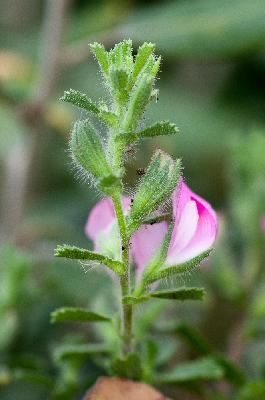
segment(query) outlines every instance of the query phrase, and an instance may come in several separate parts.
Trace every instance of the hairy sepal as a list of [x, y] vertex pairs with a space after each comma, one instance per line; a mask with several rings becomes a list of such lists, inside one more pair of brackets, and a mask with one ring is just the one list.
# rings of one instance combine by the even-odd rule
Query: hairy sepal
[[170, 196], [177, 185], [181, 174], [181, 164], [179, 159], [175, 161], [167, 154], [158, 149], [153, 156], [145, 174], [140, 182], [136, 193], [134, 197], [134, 201], [129, 214], [128, 220], [129, 231], [131, 235], [142, 223], [149, 214], [154, 211]]
[[106, 154], [105, 154], [100, 136], [91, 124], [89, 120], [82, 121], [77, 121], [73, 128], [70, 141], [70, 147], [73, 159], [77, 165], [90, 174], [95, 178], [101, 190], [108, 194], [121, 183], [120, 182], [119, 178], [113, 171], [107, 160]]

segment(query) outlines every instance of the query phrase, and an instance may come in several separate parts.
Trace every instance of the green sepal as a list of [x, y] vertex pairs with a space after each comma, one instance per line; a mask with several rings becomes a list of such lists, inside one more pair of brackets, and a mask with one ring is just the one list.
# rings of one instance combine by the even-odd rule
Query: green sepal
[[145, 218], [151, 213], [156, 210], [161, 203], [170, 197], [171, 194], [176, 187], [180, 177], [181, 169], [180, 159], [175, 161], [168, 155], [160, 150], [157, 150], [153, 156], [145, 174], [140, 182], [132, 204], [128, 218], [128, 230], [131, 235], [142, 223]]
[[71, 259], [82, 260], [82, 261], [86, 260], [98, 262], [105, 265], [121, 276], [124, 272], [123, 264], [120, 262], [112, 259], [108, 257], [101, 254], [84, 249], [73, 246], [65, 245], [58, 245], [53, 254], [57, 257], [62, 257]]
[[203, 260], [209, 256], [212, 250], [213, 249], [209, 249], [198, 256], [188, 261], [181, 264], [176, 265], [167, 267], [165, 267], [159, 270], [154, 274], [148, 278], [148, 283], [151, 283], [164, 278], [177, 274], [181, 274], [189, 272], [199, 265]]
[[105, 344], [100, 344], [96, 343], [98, 344], [64, 344], [55, 349], [54, 356], [56, 362], [61, 362], [70, 359], [70, 360], [75, 359], [84, 359], [94, 355], [108, 354], [109, 350]]
[[204, 288], [190, 287], [182, 287], [184, 288], [179, 288], [172, 290], [158, 291], [150, 293], [150, 297], [155, 298], [174, 300], [202, 300], [205, 294], [205, 292]]
[[185, 362], [178, 366], [170, 369], [170, 371], [158, 374], [153, 377], [154, 382], [158, 384], [179, 383], [200, 380], [204, 379], [209, 380], [218, 380], [222, 378], [224, 374], [222, 367], [212, 358], [208, 357], [207, 358], [203, 358], [192, 361]]
[[111, 320], [110, 318], [101, 315], [87, 310], [82, 308], [68, 307], [62, 307], [64, 308], [59, 308], [55, 310], [51, 313], [51, 323], [66, 322], [110, 322]]
[[74, 159], [76, 163], [80, 166], [86, 171], [90, 173], [96, 178], [102, 178], [107, 175], [112, 175], [112, 171], [110, 166], [107, 160], [102, 144], [101, 140], [97, 132], [87, 119], [83, 121], [77, 121], [74, 126], [72, 132], [70, 142], [70, 148]]
[[73, 89], [70, 89], [66, 91], [65, 90], [64, 94], [59, 100], [70, 103], [76, 106], [89, 111], [93, 113], [98, 114], [100, 110], [99, 109], [87, 95]]

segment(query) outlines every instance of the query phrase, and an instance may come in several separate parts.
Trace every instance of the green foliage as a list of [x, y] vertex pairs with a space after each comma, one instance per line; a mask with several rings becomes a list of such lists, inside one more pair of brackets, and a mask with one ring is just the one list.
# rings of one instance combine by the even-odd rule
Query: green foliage
[[123, 274], [123, 266], [121, 262], [117, 261], [114, 260], [102, 255], [85, 249], [81, 249], [77, 247], [73, 246], [63, 245], [58, 245], [55, 251], [54, 255], [57, 257], [63, 257], [71, 259], [82, 260], [86, 260], [98, 262], [104, 264], [114, 271], [115, 272], [119, 274]]
[[200, 264], [203, 260], [209, 256], [212, 250], [213, 249], [211, 249], [204, 252], [200, 255], [196, 257], [195, 257], [191, 260], [175, 266], [166, 267], [166, 266], [162, 268], [148, 278], [148, 283], [151, 283], [158, 280], [174, 275], [186, 273], [191, 271]]
[[203, 379], [210, 380], [217, 380], [223, 378], [223, 370], [214, 359], [210, 358], [203, 358], [194, 361], [190, 361], [173, 368], [169, 372], [161, 373], [155, 377], [154, 382], [161, 383], [179, 383], [195, 381]]
[[109, 349], [103, 344], [94, 343], [92, 344], [88, 343], [90, 344], [63, 344], [56, 348], [54, 355], [56, 362], [61, 362], [66, 360], [81, 359], [81, 360], [89, 358], [90, 356], [97, 355], [102, 355], [107, 354], [109, 353]]
[[165, 153], [159, 150], [153, 156], [144, 176], [143, 177], [140, 182], [134, 197], [134, 201], [129, 214], [128, 218], [129, 232], [131, 233], [137, 229], [143, 221], [143, 219], [156, 209], [164, 201], [170, 196], [176, 186], [180, 176], [181, 169], [180, 160], [174, 161]]
[[91, 99], [90, 99], [84, 94], [78, 91], [73, 89], [68, 89], [70, 90], [65, 91], [63, 96], [59, 99], [62, 101], [67, 102], [91, 112], [97, 114], [99, 113], [99, 108], [93, 103]]
[[129, 353], [126, 357], [122, 358], [119, 358], [115, 359], [111, 365], [110, 370], [113, 375], [116, 375], [122, 377], [126, 377], [130, 379], [139, 380], [141, 379], [142, 369], [141, 365], [141, 361], [138, 354], [136, 353]]
[[111, 321], [111, 319], [107, 317], [101, 315], [87, 310], [86, 309], [70, 307], [63, 307], [65, 308], [61, 308], [57, 309], [51, 313], [51, 323], [65, 322], [69, 321], [70, 322], [109, 322]]
[[73, 158], [78, 165], [85, 171], [91, 173], [96, 179], [100, 179], [104, 177], [113, 174], [110, 166], [108, 163], [105, 153], [103, 149], [102, 142], [98, 134], [89, 121], [85, 120], [86, 121], [79, 121], [75, 123], [71, 136], [70, 147], [72, 154]]
[[154, 298], [166, 299], [173, 300], [201, 300], [203, 299], [205, 294], [205, 290], [203, 288], [191, 287], [182, 287], [184, 288], [180, 288], [172, 290], [156, 291], [151, 293], [150, 296]]

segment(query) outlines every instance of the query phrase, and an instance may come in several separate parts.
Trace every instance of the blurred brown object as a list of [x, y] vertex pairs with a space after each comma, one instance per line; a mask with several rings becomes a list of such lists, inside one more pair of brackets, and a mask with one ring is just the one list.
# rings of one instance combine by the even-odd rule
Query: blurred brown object
[[145, 400], [166, 400], [166, 398], [159, 392], [152, 387], [146, 384], [132, 381], [130, 380], [113, 377], [114, 378], [101, 377], [97, 382], [87, 393], [84, 400]]

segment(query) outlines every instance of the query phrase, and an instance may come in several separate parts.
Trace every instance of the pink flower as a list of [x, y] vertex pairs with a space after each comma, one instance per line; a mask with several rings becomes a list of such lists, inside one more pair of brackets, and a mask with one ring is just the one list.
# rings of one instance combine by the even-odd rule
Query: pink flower
[[[174, 191], [172, 196], [174, 225], [165, 265], [176, 265], [188, 261], [204, 252], [213, 245], [217, 231], [217, 220], [215, 212], [208, 202], [190, 190], [184, 181], [181, 181], [178, 187]], [[142, 226], [134, 235], [132, 239], [133, 246], [132, 250], [138, 268], [142, 271], [147, 262], [155, 253], [165, 236], [167, 229], [167, 223], [163, 222], [155, 225]]]
[[[182, 180], [172, 195], [174, 225], [167, 256], [165, 263], [166, 266], [175, 265], [188, 261], [204, 252], [213, 245], [217, 231], [217, 220], [215, 212], [208, 202], [191, 191], [183, 180]], [[95, 249], [109, 256], [114, 255], [120, 259], [120, 241], [115, 213], [112, 202], [109, 198], [105, 198], [98, 202], [91, 212], [88, 219], [85, 230], [87, 235], [93, 240]], [[142, 225], [133, 235], [131, 241], [131, 252], [137, 267], [137, 276], [139, 277], [149, 261], [159, 248], [167, 232], [168, 226], [168, 222], [161, 222], [153, 225]], [[123, 201], [123, 208], [125, 213], [129, 213], [130, 203], [130, 199], [124, 196]], [[117, 240], [113, 239], [115, 235]], [[106, 243], [110, 243], [109, 247]]]

